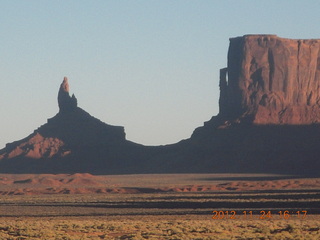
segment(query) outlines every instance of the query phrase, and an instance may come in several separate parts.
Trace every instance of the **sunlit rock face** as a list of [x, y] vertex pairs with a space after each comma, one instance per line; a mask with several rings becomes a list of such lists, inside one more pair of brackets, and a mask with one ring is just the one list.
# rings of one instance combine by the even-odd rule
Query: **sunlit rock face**
[[246, 35], [241, 37], [231, 38], [228, 55], [228, 67], [220, 71], [220, 115], [227, 119], [236, 119], [239, 121], [248, 121], [257, 124], [304, 124], [319, 123], [320, 117], [320, 40], [313, 39], [309, 40], [296, 40], [280, 38], [275, 35]]
[[191, 161], [196, 159], [202, 164], [201, 168], [224, 172], [265, 172], [299, 174], [313, 174], [318, 176], [320, 148], [320, 48], [320, 40], [296, 40], [280, 38], [275, 35], [246, 35], [241, 37], [231, 38], [229, 47], [227, 67], [220, 70], [220, 87], [219, 114], [194, 131], [191, 138], [192, 145], [190, 145], [186, 157], [190, 156]]

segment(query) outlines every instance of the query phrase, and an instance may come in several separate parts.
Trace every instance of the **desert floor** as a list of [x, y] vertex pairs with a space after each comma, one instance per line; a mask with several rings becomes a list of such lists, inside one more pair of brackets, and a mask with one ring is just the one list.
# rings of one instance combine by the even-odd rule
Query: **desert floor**
[[296, 176], [255, 174], [153, 174], [95, 176], [86, 173], [82, 174], [24, 174], [20, 175], [0, 174], [0, 239], [320, 239], [320, 178], [308, 178]]

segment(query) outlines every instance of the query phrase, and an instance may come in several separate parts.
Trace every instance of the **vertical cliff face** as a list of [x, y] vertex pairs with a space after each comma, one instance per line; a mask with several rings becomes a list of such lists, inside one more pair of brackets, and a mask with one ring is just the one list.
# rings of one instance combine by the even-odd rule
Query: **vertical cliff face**
[[274, 35], [245, 35], [245, 36], [230, 39], [230, 43], [228, 55], [228, 64], [227, 69], [222, 69], [220, 73], [220, 115], [225, 119], [238, 120], [242, 121], [246, 120], [258, 124], [307, 124], [318, 123], [320, 120], [320, 40], [295, 40], [280, 38]]

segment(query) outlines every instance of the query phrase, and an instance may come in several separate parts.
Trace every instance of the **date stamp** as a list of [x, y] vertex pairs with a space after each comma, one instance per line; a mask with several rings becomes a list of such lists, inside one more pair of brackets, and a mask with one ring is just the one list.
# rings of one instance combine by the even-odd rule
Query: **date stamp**
[[266, 220], [275, 218], [280, 219], [288, 220], [289, 219], [305, 219], [307, 216], [307, 211], [305, 210], [300, 210], [296, 211], [288, 210], [275, 211], [267, 210], [256, 211], [250, 210], [240, 211], [230, 210], [224, 211], [220, 210], [214, 210], [213, 212], [212, 219], [216, 220], [229, 219], [233, 220], [236, 219], [251, 220], [249, 219], [256, 220]]

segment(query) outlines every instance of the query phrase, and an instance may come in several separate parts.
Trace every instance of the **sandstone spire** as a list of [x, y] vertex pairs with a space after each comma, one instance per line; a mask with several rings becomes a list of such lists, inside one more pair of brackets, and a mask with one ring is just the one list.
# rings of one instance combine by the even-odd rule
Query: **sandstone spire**
[[62, 83], [61, 83], [58, 95], [58, 103], [60, 111], [61, 112], [66, 112], [71, 111], [77, 107], [77, 100], [74, 94], [73, 94], [71, 98], [69, 94], [69, 89], [68, 78], [66, 77], [65, 76]]
[[60, 86], [60, 89], [64, 89], [62, 90], [69, 93], [69, 89], [68, 78], [66, 77], [64, 77], [63, 81]]

